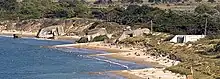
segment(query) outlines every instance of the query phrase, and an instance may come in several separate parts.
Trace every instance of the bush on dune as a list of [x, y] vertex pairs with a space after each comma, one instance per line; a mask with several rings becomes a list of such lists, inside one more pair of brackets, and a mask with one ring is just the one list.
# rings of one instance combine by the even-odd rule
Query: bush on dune
[[106, 36], [108, 35], [99, 35], [101, 36], [97, 36], [91, 41], [95, 42], [100, 41], [104, 41], [106, 39], [110, 39]]

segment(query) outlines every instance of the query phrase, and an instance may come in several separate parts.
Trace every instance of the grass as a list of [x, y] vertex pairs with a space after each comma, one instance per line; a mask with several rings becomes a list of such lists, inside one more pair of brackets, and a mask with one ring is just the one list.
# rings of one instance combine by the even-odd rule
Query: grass
[[216, 44], [219, 43], [220, 43], [220, 39], [211, 39], [213, 40], [207, 39], [202, 39], [196, 42], [187, 43], [184, 45], [179, 46], [179, 45], [172, 43], [171, 43], [167, 41], [162, 41], [170, 36], [168, 35], [170, 34], [160, 34], [158, 35], [147, 35], [143, 37], [137, 37], [125, 39], [123, 42], [124, 43], [136, 44], [138, 42], [145, 43], [149, 44], [160, 51], [166, 52], [170, 54], [174, 54], [176, 56], [181, 59], [182, 63], [178, 64], [178, 65], [167, 68], [166, 69], [171, 71], [177, 73], [188, 75], [191, 75], [190, 69], [192, 66], [193, 71], [193, 75], [194, 79], [216, 79], [220, 77], [220, 58], [217, 58], [220, 54], [209, 55], [203, 54], [206, 53], [211, 49], [213, 49]]

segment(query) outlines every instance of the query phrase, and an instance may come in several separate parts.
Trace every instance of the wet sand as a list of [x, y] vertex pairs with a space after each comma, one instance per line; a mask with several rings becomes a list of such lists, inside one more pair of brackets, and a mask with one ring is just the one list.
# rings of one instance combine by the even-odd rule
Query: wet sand
[[128, 73], [130, 72], [117, 71], [108, 71], [117, 75], [119, 75], [128, 79], [144, 79], [146, 78], [142, 78], [138, 76]]

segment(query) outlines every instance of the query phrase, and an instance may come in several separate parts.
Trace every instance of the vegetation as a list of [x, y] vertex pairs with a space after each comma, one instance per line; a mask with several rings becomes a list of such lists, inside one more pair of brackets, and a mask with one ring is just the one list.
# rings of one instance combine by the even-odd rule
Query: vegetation
[[143, 0], [123, 0], [120, 2], [125, 3], [143, 3]]
[[104, 19], [111, 22], [116, 22], [120, 24], [127, 25], [129, 25], [133, 27], [137, 24], [144, 23], [148, 24], [149, 27], [150, 23], [149, 20], [153, 20], [154, 26], [154, 31], [162, 32], [166, 32], [174, 34], [204, 34], [205, 26], [205, 20], [207, 17], [208, 21], [208, 29], [207, 27], [208, 34], [218, 34], [218, 31], [220, 24], [219, 25], [220, 17], [218, 14], [218, 11], [214, 8], [206, 5], [202, 5], [198, 6], [195, 10], [195, 13], [190, 13], [178, 11], [164, 10], [163, 10], [156, 8], [149, 7], [146, 5], [140, 6], [136, 5], [132, 5], [127, 8], [128, 9], [120, 8], [114, 8], [114, 9], [107, 12], [106, 13]]
[[[95, 18], [105, 20], [109, 22], [115, 22], [124, 25], [131, 25], [135, 30], [137, 24], [143, 24], [147, 26], [141, 26], [144, 27], [149, 28], [150, 22], [152, 19], [153, 23], [153, 27], [154, 31], [160, 32], [164, 32], [174, 34], [204, 34], [206, 20], [207, 18], [207, 34], [208, 34], [207, 38], [195, 43], [189, 44], [182, 46], [176, 46], [173, 44], [163, 41], [170, 39], [169, 35], [147, 35], [144, 37], [135, 37], [126, 39], [120, 42], [126, 44], [138, 44], [146, 46], [150, 46], [159, 53], [163, 52], [177, 56], [173, 58], [179, 58], [183, 63], [179, 64], [179, 65], [168, 68], [167, 69], [177, 73], [186, 74], [190, 74], [190, 67], [193, 67], [194, 75], [194, 79], [218, 79], [220, 75], [220, 59], [219, 61], [220, 55], [219, 53], [220, 51], [219, 35], [220, 31], [220, 4], [214, 7], [207, 5], [202, 4], [195, 8], [195, 12], [189, 13], [182, 11], [163, 10], [156, 8], [150, 7], [146, 5], [138, 6], [140, 5], [131, 5], [126, 8], [120, 7], [112, 7], [105, 9], [104, 8], [98, 9], [89, 8], [86, 3], [81, 2], [77, 1], [73, 3], [63, 2], [56, 3], [51, 0], [23, 0], [23, 2], [16, 2], [16, 0], [5, 0], [4, 2], [0, 2], [0, 20], [22, 20], [27, 19], [50, 18], [70, 18], [74, 17], [87, 18]], [[99, 36], [95, 37], [93, 41], [103, 41], [108, 36]], [[88, 42], [88, 38], [84, 37], [76, 42], [81, 43]], [[140, 3], [143, 1], [141, 0], [121, 0], [123, 1], [133, 3], [135, 2]], [[158, 0], [149, 0], [155, 2]], [[214, 2], [214, 0], [209, 0], [210, 2]], [[202, 1], [198, 0], [196, 1]]]
[[131, 37], [123, 40], [118, 43], [125, 44], [132, 44], [133, 45], [141, 42], [146, 43], [147, 39], [144, 38], [146, 37], [139, 36], [135, 37]]
[[96, 36], [95, 39], [94, 37], [92, 41], [96, 42], [99, 41], [103, 41], [107, 39], [110, 39], [105, 35], [99, 35], [101, 36]]
[[[74, 3], [62, 2], [52, 2], [52, 0], [23, 0], [25, 1], [19, 3], [14, 0], [10, 0], [9, 2], [8, 0], [0, 4], [0, 11], [0, 19], [13, 20], [31, 19], [44, 18], [70, 18], [74, 17], [87, 18], [93, 18], [105, 20], [109, 22], [115, 22], [124, 25], [129, 25], [133, 27], [131, 28], [137, 28], [136, 25], [145, 23], [147, 25], [143, 27], [145, 27], [149, 28], [150, 24], [150, 20], [153, 20], [153, 27], [154, 31], [160, 32], [164, 32], [174, 34], [204, 34], [205, 26], [205, 22], [207, 18], [208, 23], [207, 24], [207, 33], [208, 35], [212, 35], [219, 34], [220, 24], [219, 5], [215, 6], [217, 7], [212, 7], [204, 4], [200, 5], [196, 8], [194, 13], [189, 13], [180, 11], [164, 10], [157, 8], [150, 7], [146, 5], [138, 6], [140, 5], [131, 5], [126, 8], [121, 7], [117, 7], [101, 8], [100, 9], [94, 8], [89, 8], [86, 3], [78, 1], [72, 2]], [[142, 0], [124, 0], [122, 1], [131, 2], [138, 2]]]
[[195, 0], [195, 2], [201, 2], [203, 0]]
[[80, 17], [85, 17], [85, 14], [88, 15], [87, 13], [89, 13], [88, 10], [88, 9], [85, 4], [76, 1], [75, 4], [71, 4], [66, 2], [62, 2], [56, 3], [57, 2], [52, 2], [52, 0], [24, 0], [21, 2], [16, 2], [16, 0], [5, 0], [4, 2], [0, 2], [0, 8], [1, 12], [0, 17], [2, 19], [8, 19], [12, 20], [23, 19], [29, 19], [46, 18], [69, 18], [77, 16]]
[[[172, 35], [160, 33], [158, 33], [154, 35], [147, 35], [143, 37], [137, 36], [139, 37], [133, 37], [122, 40], [121, 43], [126, 44], [138, 45], [139, 46], [141, 45], [146, 47], [149, 49], [145, 52], [148, 53], [149, 53], [154, 56], [168, 56], [168, 58], [175, 60], [181, 61], [181, 63], [175, 66], [173, 66], [166, 68], [166, 69], [171, 71], [175, 73], [178, 73], [186, 75], [191, 75], [191, 66], [193, 70], [193, 78], [196, 79], [218, 79], [220, 76], [220, 71], [219, 73], [220, 66], [220, 62], [219, 58], [220, 54], [219, 52], [220, 44], [220, 40], [218, 39], [209, 39], [205, 38], [200, 40], [198, 42], [188, 43], [184, 44], [186, 45], [181, 45], [173, 44], [169, 42], [165, 41], [165, 40], [170, 38]], [[152, 54], [152, 50], [157, 52], [153, 52]]]
[[213, 0], [208, 0], [208, 2], [209, 2], [213, 3], [217, 1]]
[[220, 11], [220, 5], [216, 5], [214, 8], [219, 11]]

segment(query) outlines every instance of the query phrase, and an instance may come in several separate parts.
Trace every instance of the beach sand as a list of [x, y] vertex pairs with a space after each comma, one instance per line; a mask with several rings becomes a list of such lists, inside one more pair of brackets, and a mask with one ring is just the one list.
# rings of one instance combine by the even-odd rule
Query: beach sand
[[[28, 37], [35, 38], [37, 36], [37, 32], [33, 32], [21, 31], [13, 31], [7, 30], [3, 30], [0, 32], [0, 36], [1, 35], [13, 36], [13, 34], [17, 34], [22, 36], [23, 37]], [[57, 39], [50, 39], [53, 40], [74, 40], [72, 41], [76, 40], [81, 38], [77, 36], [57, 36]], [[40, 38], [43, 39], [48, 39], [46, 38]]]
[[134, 63], [150, 66], [153, 68], [140, 69], [136, 70], [131, 70], [113, 71], [109, 71], [111, 72], [125, 77], [129, 79], [186, 79], [186, 76], [184, 75], [176, 74], [166, 70], [163, 70], [167, 67], [173, 66], [179, 64], [177, 63], [181, 63], [179, 61], [171, 60], [166, 57], [157, 57], [149, 55], [146, 55], [145, 52], [142, 52], [141, 49], [134, 48], [130, 47], [125, 47], [113, 45], [101, 42], [96, 42], [92, 43], [82, 43], [67, 45], [62, 45], [52, 46], [55, 47], [70, 47], [81, 48], [98, 50], [102, 50], [111, 53], [103, 54], [97, 54], [94, 56], [103, 56], [116, 59], [129, 61], [136, 62]]
[[126, 52], [128, 51], [126, 50], [121, 50], [114, 48], [108, 48], [100, 46], [96, 46], [86, 45], [77, 45], [79, 46], [74, 46], [72, 47], [78, 48], [91, 49], [95, 50], [99, 50], [108, 52], [113, 53]]
[[138, 64], [144, 65], [156, 68], [162, 68], [166, 66], [161, 65], [156, 62], [149, 62], [144, 60], [146, 59], [134, 57], [127, 57], [123, 55], [119, 54], [104, 54], [106, 55], [101, 55], [103, 56], [115, 59], [123, 60], [128, 61], [134, 62]]
[[13, 36], [13, 34], [19, 34], [23, 36], [21, 37], [36, 37], [37, 33], [35, 32], [27, 32], [21, 31], [23, 32], [19, 31], [12, 31], [6, 30], [2, 30], [0, 33], [0, 35], [4, 35]]
[[128, 70], [124, 70], [117, 72], [112, 72], [118, 75], [121, 75], [127, 78], [132, 79], [186, 79], [186, 76], [178, 74], [173, 73], [169, 71], [165, 70], [161, 68], [162, 69], [152, 68], [147, 68], [145, 69]]
[[108, 71], [117, 75], [119, 75], [128, 79], [146, 79], [141, 77], [128, 73], [130, 72], [124, 71]]

